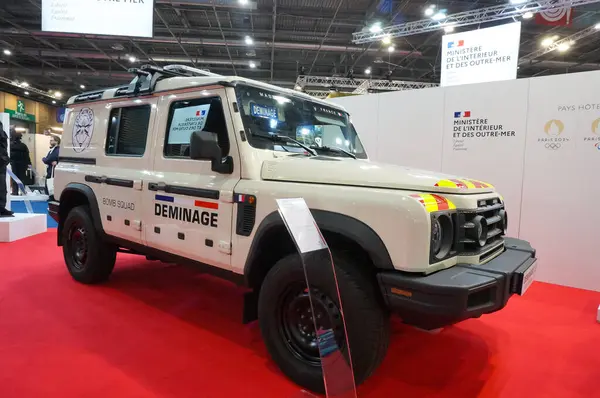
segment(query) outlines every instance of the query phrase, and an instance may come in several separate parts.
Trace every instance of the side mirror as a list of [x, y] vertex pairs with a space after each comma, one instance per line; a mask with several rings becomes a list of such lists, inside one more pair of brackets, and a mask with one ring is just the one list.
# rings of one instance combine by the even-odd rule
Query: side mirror
[[190, 141], [190, 158], [196, 160], [207, 160], [211, 161], [211, 170], [223, 174], [231, 174], [233, 171], [233, 159], [229, 156], [223, 157], [222, 149], [218, 143], [217, 134], [205, 131], [197, 131], [192, 133]]

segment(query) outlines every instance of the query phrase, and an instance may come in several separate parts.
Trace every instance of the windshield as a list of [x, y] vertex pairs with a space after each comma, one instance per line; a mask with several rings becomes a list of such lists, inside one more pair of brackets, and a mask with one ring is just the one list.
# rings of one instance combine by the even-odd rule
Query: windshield
[[340, 157], [350, 157], [339, 149], [355, 154], [356, 158], [367, 159], [366, 153], [358, 136], [346, 113], [337, 109], [291, 95], [244, 85], [236, 85], [236, 95], [249, 144], [256, 148], [288, 152], [307, 153], [304, 148], [290, 141], [264, 139], [276, 135], [290, 137], [313, 149], [320, 155]]

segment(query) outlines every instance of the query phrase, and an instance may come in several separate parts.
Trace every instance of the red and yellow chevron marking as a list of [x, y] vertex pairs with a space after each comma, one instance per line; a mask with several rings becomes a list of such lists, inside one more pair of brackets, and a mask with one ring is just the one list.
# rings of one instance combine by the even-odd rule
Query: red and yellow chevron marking
[[443, 187], [465, 189], [490, 188], [494, 188], [491, 184], [476, 180], [470, 179], [449, 179], [445, 180], [441, 180], [434, 185], [437, 187]]
[[433, 212], [445, 210], [451, 210], [456, 209], [456, 206], [449, 200], [441, 196], [434, 194], [414, 194], [410, 196], [416, 199], [425, 207], [426, 211], [430, 213]]

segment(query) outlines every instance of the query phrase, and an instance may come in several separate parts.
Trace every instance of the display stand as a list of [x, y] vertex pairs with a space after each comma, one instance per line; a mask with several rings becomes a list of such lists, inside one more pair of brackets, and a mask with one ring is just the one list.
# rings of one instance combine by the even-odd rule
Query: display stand
[[[327, 397], [344, 398], [356, 398], [357, 396], [351, 358], [351, 352], [347, 336], [345, 322], [343, 318], [343, 309], [338, 287], [333, 260], [329, 249], [308, 207], [302, 197], [292, 199], [277, 199], [279, 212], [294, 242], [300, 256], [303, 266], [312, 310], [315, 314], [312, 294], [314, 285], [335, 287], [332, 291], [337, 292], [337, 300], [343, 325], [343, 335], [341, 341], [346, 342], [342, 348], [338, 343], [340, 333], [327, 326], [320, 325], [316, 317], [314, 318], [315, 326], [325, 388]], [[327, 275], [319, 274], [318, 278], [311, 275], [311, 269], [308, 265], [318, 264], [321, 270], [326, 269], [332, 271]], [[299, 396], [315, 396], [304, 391]]]
[[[47, 232], [47, 216], [44, 214], [34, 214], [33, 208], [29, 199], [33, 194], [8, 167], [7, 173], [17, 184], [20, 190], [24, 195], [23, 199], [27, 213], [15, 213], [13, 217], [6, 217], [0, 218], [0, 242], [11, 242], [42, 233]], [[7, 188], [10, 189], [9, 183]]]

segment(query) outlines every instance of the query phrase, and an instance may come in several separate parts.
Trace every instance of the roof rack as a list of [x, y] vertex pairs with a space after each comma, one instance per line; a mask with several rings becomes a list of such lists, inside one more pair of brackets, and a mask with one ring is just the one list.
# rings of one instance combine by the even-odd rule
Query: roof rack
[[168, 65], [162, 69], [166, 71], [171, 71], [181, 73], [188, 73], [192, 76], [205, 76], [222, 77], [222, 75], [213, 73], [207, 70], [200, 69], [191, 67], [184, 65]]
[[[150, 94], [154, 91], [157, 83], [165, 78], [178, 77], [208, 76], [213, 77], [222, 77], [222, 75], [216, 74], [209, 71], [191, 67], [184, 65], [169, 65], [161, 68], [161, 67], [150, 65], [144, 65], [139, 68], [131, 68], [127, 71], [135, 75], [134, 79], [127, 86], [119, 86], [114, 93], [114, 97], [133, 97], [141, 95]], [[85, 102], [97, 100], [102, 98], [106, 90], [102, 90], [92, 92], [82, 93], [74, 99], [74, 102]]]

